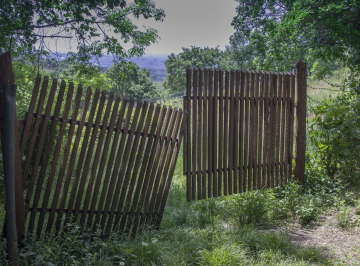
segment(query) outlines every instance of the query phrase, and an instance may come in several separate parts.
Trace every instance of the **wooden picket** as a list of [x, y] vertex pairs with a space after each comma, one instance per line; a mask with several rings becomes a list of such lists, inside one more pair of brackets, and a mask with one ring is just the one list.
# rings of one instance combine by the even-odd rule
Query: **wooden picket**
[[[189, 113], [189, 118], [185, 126], [186, 132], [184, 147], [184, 173], [187, 177], [187, 201], [202, 199], [224, 195], [229, 195], [250, 190], [279, 186], [288, 182], [292, 177], [293, 145], [295, 98], [295, 73], [284, 73], [244, 71], [224, 71], [216, 69], [193, 69], [187, 68], [187, 87], [184, 99], [184, 108]], [[302, 146], [296, 160], [302, 163], [301, 167], [296, 168], [299, 172], [303, 171], [303, 148]], [[302, 112], [297, 112], [297, 124], [304, 125], [305, 117]], [[301, 79], [306, 78], [298, 67], [297, 78], [302, 74]], [[303, 176], [299, 174], [294, 177], [303, 183]], [[304, 147], [303, 135], [301, 131], [300, 138]], [[301, 108], [307, 108], [304, 99]], [[305, 68], [298, 61], [297, 66]], [[296, 87], [303, 87], [304, 81]]]
[[48, 96], [49, 78], [45, 77], [42, 82], [39, 74], [36, 79], [29, 110], [20, 122], [22, 129], [20, 140], [20, 149], [25, 158], [22, 163], [22, 175], [26, 197], [26, 233], [35, 233], [39, 237], [45, 233], [58, 232], [66, 229], [71, 222], [94, 231], [100, 228], [106, 236], [115, 231], [136, 233], [146, 224], [159, 227], [164, 210], [182, 139], [184, 135], [184, 127], [187, 123], [187, 115], [183, 111], [140, 101], [136, 102], [132, 99], [97, 90], [93, 93], [92, 88], [87, 88], [85, 95], [81, 85], [75, 90], [73, 82], [66, 85], [64, 80], [60, 84], [54, 79]]

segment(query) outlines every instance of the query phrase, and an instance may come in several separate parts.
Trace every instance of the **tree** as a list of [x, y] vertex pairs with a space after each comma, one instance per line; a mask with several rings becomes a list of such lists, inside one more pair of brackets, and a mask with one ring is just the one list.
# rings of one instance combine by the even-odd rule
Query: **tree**
[[113, 65], [106, 70], [105, 75], [112, 80], [112, 91], [129, 97], [133, 97], [136, 99], [143, 99], [143, 100], [155, 98], [160, 94], [157, 88], [153, 83], [153, 79], [150, 76], [150, 70], [143, 68], [140, 69], [140, 67], [131, 61], [127, 62], [123, 61]]
[[316, 60], [321, 60], [327, 62], [338, 59], [354, 69], [357, 69], [360, 62], [360, 2], [355, 0], [278, 0], [274, 1], [264, 0], [235, 0], [240, 4], [237, 8], [237, 15], [233, 20], [232, 24], [237, 32], [242, 32], [253, 42], [257, 50], [267, 55], [263, 58], [258, 58], [257, 64], [263, 68], [267, 68], [275, 66], [285, 68], [280, 70], [285, 70], [292, 67], [290, 61], [294, 65], [295, 59], [299, 59], [309, 62], [311, 66]]
[[167, 75], [163, 82], [163, 85], [166, 90], [178, 92], [179, 91], [184, 91], [186, 87], [186, 67], [211, 68], [233, 68], [237, 66], [237, 64], [231, 60], [227, 53], [219, 49], [218, 47], [214, 48], [205, 47], [203, 48], [199, 47], [191, 46], [191, 48], [182, 48], [183, 52], [176, 55], [175, 53], [170, 54], [165, 62], [166, 69], [167, 71]]
[[[155, 42], [158, 37], [156, 29], [148, 28], [142, 31], [130, 19], [131, 14], [136, 20], [141, 16], [146, 19], [151, 18], [162, 21], [165, 15], [163, 10], [156, 8], [153, 1], [136, 0], [128, 5], [125, 0], [81, 0], [77, 1], [57, 0], [48, 1], [44, 0], [29, 1], [25, 0], [3, 0], [0, 6], [0, 52], [11, 50], [14, 55], [52, 52], [50, 47], [46, 47], [44, 40], [58, 38], [74, 38], [77, 42], [77, 52], [69, 52], [70, 60], [78, 62], [88, 62], [92, 56], [101, 57], [103, 53], [112, 54], [120, 58], [126, 57], [141, 56], [144, 52], [144, 48]], [[124, 45], [130, 42], [134, 45], [126, 51]], [[36, 43], [40, 43], [41, 49], [35, 50]]]

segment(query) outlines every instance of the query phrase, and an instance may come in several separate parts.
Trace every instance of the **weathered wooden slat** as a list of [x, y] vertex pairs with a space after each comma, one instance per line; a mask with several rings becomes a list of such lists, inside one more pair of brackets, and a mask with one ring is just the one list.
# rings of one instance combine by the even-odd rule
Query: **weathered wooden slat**
[[[206, 130], [205, 127], [205, 119], [206, 121], [205, 114], [205, 107], [203, 112], [203, 108], [205, 100], [204, 99], [200, 99], [198, 108], [199, 112], [199, 121], [198, 125], [199, 129], [199, 134], [198, 145], [199, 143], [198, 152], [198, 170], [201, 174], [201, 191], [199, 199], [206, 199], [206, 176], [204, 171], [202, 170], [205, 170], [205, 163], [206, 153], [202, 151], [204, 151], [204, 144], [203, 140], [205, 140], [205, 136], [204, 135]], [[204, 89], [203, 87], [204, 81], [204, 73], [203, 69], [199, 69], [199, 91], [198, 95], [203, 97], [204, 93]]]
[[[133, 112], [133, 108], [135, 103], [133, 98], [129, 99], [129, 103], [128, 107], [126, 111], [126, 117], [124, 123], [124, 128], [125, 130], [121, 137], [120, 143], [118, 148], [116, 157], [114, 165], [112, 170], [111, 177], [111, 182], [108, 188], [107, 197], [106, 195], [105, 205], [103, 209], [106, 211], [110, 210], [113, 197], [115, 190], [115, 195], [119, 195], [120, 191], [120, 185], [121, 185], [119, 181], [118, 174], [120, 167], [126, 140], [127, 136], [128, 135], [127, 130], [129, 127], [131, 119], [131, 116]], [[104, 231], [107, 218], [107, 217], [103, 216], [101, 219], [100, 224], [100, 228]], [[112, 213], [114, 213], [115, 209], [112, 209]]]
[[[224, 172], [222, 171], [224, 162], [223, 161], [223, 131], [224, 127], [223, 122], [223, 106], [224, 108], [223, 99], [223, 71], [219, 69], [218, 73], [218, 77], [219, 99], [218, 109], [219, 107], [218, 116], [218, 126], [219, 130], [218, 139], [218, 156], [219, 156], [217, 169], [218, 167], [218, 195], [222, 195], [223, 180], [224, 176]], [[225, 195], [225, 188], [223, 188], [224, 193]]]
[[[124, 172], [124, 180], [121, 189], [121, 191], [117, 209], [119, 211], [123, 211], [125, 204], [125, 200], [130, 183], [133, 170], [133, 167], [135, 163], [136, 154], [138, 153], [138, 147], [140, 144], [140, 136], [135, 136], [130, 152], [129, 159]], [[137, 126], [138, 130], [145, 129], [143, 130], [147, 132], [149, 124], [145, 122], [146, 126], [144, 128], [145, 117], [148, 112], [152, 115], [152, 110], [148, 110], [149, 105], [146, 101], [142, 105], [140, 118], [138, 121]], [[114, 223], [114, 227], [117, 228], [121, 217], [120, 215], [116, 215]], [[124, 228], [120, 226], [119, 230], [123, 230]], [[125, 225], [125, 220], [123, 220], [123, 225]], [[148, 118], [146, 122], [149, 122]]]
[[140, 112], [142, 108], [143, 105], [141, 101], [138, 101], [136, 105], [135, 112], [133, 118], [130, 120], [129, 118], [129, 123], [131, 123], [130, 129], [130, 133], [126, 141], [126, 144], [120, 168], [118, 175], [118, 178], [114, 196], [113, 197], [110, 210], [111, 210], [111, 212], [108, 218], [108, 219], [105, 231], [105, 235], [108, 236], [113, 226], [113, 222], [115, 211], [117, 210], [119, 199], [120, 192], [122, 189], [125, 175], [125, 171], [127, 168], [128, 162], [129, 164], [128, 160], [133, 142], [134, 134], [136, 128], [138, 124]]
[[284, 174], [286, 182], [292, 177], [288, 175], [288, 170], [289, 158], [290, 150], [289, 152], [290, 134], [290, 110], [291, 106], [290, 101], [291, 103], [290, 94], [290, 75], [286, 72], [285, 79], [284, 88], [284, 92], [287, 98], [286, 102], [285, 123], [286, 123], [285, 134], [285, 146], [284, 157], [285, 162], [284, 169]]
[[[33, 164], [33, 167], [31, 176], [27, 192], [27, 200], [31, 199], [34, 185], [36, 180], [36, 178], [38, 175], [38, 169], [41, 157], [43, 150], [44, 142], [46, 137], [46, 133], [48, 128], [49, 117], [52, 109], [54, 99], [57, 88], [57, 79], [54, 79], [52, 84], [50, 93], [48, 98], [47, 103], [45, 114], [45, 118], [43, 122], [36, 151], [36, 155], [35, 160]], [[37, 181], [42, 184], [43, 180]], [[33, 157], [31, 156], [26, 160], [29, 160]], [[28, 204], [27, 206], [26, 210], [28, 208]]]
[[[289, 172], [288, 176], [290, 177], [292, 176], [293, 150], [294, 123], [295, 104], [297, 99], [296, 100], [295, 93], [295, 74], [292, 73], [291, 76], [291, 80], [290, 84], [291, 88], [291, 92], [290, 99], [291, 99], [290, 104], [291, 106], [290, 111], [291, 109], [290, 118], [290, 139], [289, 146], [290, 150], [289, 155]], [[301, 117], [300, 119], [306, 119], [302, 117]], [[306, 101], [306, 96], [305, 98], [305, 103]], [[305, 81], [306, 83], [306, 78]], [[305, 90], [306, 92], [306, 87]]]
[[93, 185], [88, 183], [90, 177], [88, 176], [93, 159], [93, 154], [95, 150], [95, 145], [98, 138], [98, 132], [100, 123], [102, 116], [102, 112], [103, 112], [106, 99], [106, 93], [103, 91], [101, 95], [100, 102], [98, 107], [95, 121], [96, 127], [92, 131], [87, 153], [82, 173], [82, 175], [75, 202], [74, 209], [75, 211], [72, 218], [72, 221], [74, 224], [77, 220], [80, 208], [83, 203], [83, 197], [85, 190], [86, 184], [91, 186]]
[[[32, 136], [31, 134], [28, 150], [27, 148], [27, 154], [26, 158], [25, 165], [23, 168], [23, 175], [22, 179], [25, 184], [28, 174], [30, 165], [32, 161], [32, 155], [35, 147], [36, 141], [38, 135], [38, 131], [40, 126], [40, 122], [42, 121], [42, 117], [40, 115], [36, 117], [35, 116], [35, 121], [33, 127], [31, 131]], [[40, 96], [37, 108], [37, 114], [41, 114], [44, 107], [44, 103], [47, 92], [48, 85], [49, 81], [49, 77], [45, 76], [43, 81], [42, 84], [41, 89]]]
[[[116, 130], [112, 141], [111, 150], [109, 158], [107, 165], [103, 186], [98, 205], [98, 209], [105, 209], [109, 210], [109, 205], [117, 177], [116, 175], [112, 175], [113, 172], [114, 162], [117, 161], [115, 165], [119, 166], [120, 159], [117, 159], [122, 155], [116, 155], [120, 134], [120, 130]], [[119, 113], [117, 123], [117, 128], [120, 129], [123, 123], [127, 104], [127, 97], [123, 96]], [[93, 229], [94, 232], [98, 227], [103, 230], [103, 226], [99, 226], [100, 220], [100, 215], [96, 213]], [[128, 112], [132, 113], [132, 108], [133, 104], [129, 106]], [[107, 196], [107, 205], [104, 206], [105, 200]], [[124, 127], [128, 125], [125, 124]]]
[[[279, 93], [282, 88], [281, 89], [282, 84], [280, 81], [280, 74], [281, 76], [280, 72], [279, 74], [275, 76], [275, 81], [276, 79], [277, 84], [274, 97], [275, 121], [275, 145], [274, 156], [275, 154], [274, 161], [275, 163], [279, 161], [279, 156], [280, 138], [280, 118], [279, 114], [280, 114], [279, 102], [278, 97], [279, 99]], [[281, 183], [279, 179], [279, 168], [277, 164], [274, 166], [275, 170], [274, 178], [275, 180], [275, 186], [277, 186], [281, 185]]]
[[[60, 170], [57, 177], [57, 182], [54, 193], [52, 197], [52, 201], [51, 208], [56, 210], [57, 205], [60, 195], [61, 189], [63, 186], [63, 179], [65, 175], [65, 172], [67, 168], [68, 159], [70, 152], [72, 144], [74, 131], [75, 129], [75, 125], [74, 123], [69, 126], [65, 147], [63, 152], [62, 161], [60, 166]], [[74, 120], [76, 119], [79, 109], [81, 100], [82, 92], [82, 88], [83, 87], [79, 86], [72, 111], [72, 116], [70, 117]], [[45, 213], [40, 213], [40, 217], [39, 219], [37, 231], [37, 235], [40, 236], [42, 229], [42, 224]], [[50, 231], [53, 224], [54, 217], [55, 213], [51, 212], [48, 219], [47, 224], [47, 231]], [[69, 83], [69, 89], [74, 90], [74, 83]], [[44, 209], [47, 205], [43, 205]], [[50, 204], [50, 198], [49, 201]]]
[[217, 169], [218, 163], [217, 165], [218, 157], [217, 159], [218, 147], [218, 137], [217, 139], [218, 133], [217, 135], [218, 122], [217, 117], [218, 119], [217, 104], [217, 100], [216, 98], [218, 94], [218, 69], [215, 69], [214, 74], [214, 88], [213, 97], [214, 95], [213, 102], [213, 140], [212, 138], [213, 146], [213, 196], [216, 197], [219, 195], [218, 190], [220, 185], [220, 190], [221, 188], [221, 184], [218, 184], [218, 176]]
[[264, 95], [264, 85], [265, 80], [264, 79], [265, 77], [264, 72], [261, 72], [260, 77], [260, 82], [259, 103], [259, 109], [258, 138], [258, 178], [259, 182], [258, 183], [261, 190], [265, 185], [263, 173], [263, 168], [260, 166], [262, 161], [263, 142], [264, 142], [263, 134], [263, 130], [264, 120], [263, 121], [264, 114], [263, 116], [264, 108], [264, 99], [263, 101]]
[[[47, 203], [50, 196], [52, 186], [57, 166], [57, 163], [60, 152], [61, 147], [65, 129], [66, 123], [61, 123], [60, 128], [58, 134], [57, 142], [53, 157], [50, 173], [48, 179], [46, 188], [45, 193], [42, 204], [43, 208], [47, 208]], [[63, 117], [67, 117], [69, 111], [72, 98], [73, 94], [73, 87], [69, 87], [66, 101], [65, 106], [63, 113]], [[39, 203], [41, 193], [43, 189], [42, 183], [38, 183], [36, 190], [34, 199], [32, 205], [33, 208], [37, 208]], [[36, 213], [32, 212], [29, 220], [28, 231], [31, 234], [33, 230], [35, 222], [35, 217]], [[40, 176], [39, 180], [43, 180], [42, 175], [46, 175], [45, 174], [46, 169], [41, 169]], [[65, 88], [65, 84], [63, 83], [63, 87]]]
[[231, 195], [233, 194], [235, 189], [234, 186], [234, 177], [233, 173], [234, 161], [234, 125], [235, 127], [234, 118], [234, 82], [235, 84], [234, 75], [234, 71], [230, 71], [230, 79], [229, 96], [230, 100], [229, 101], [230, 108], [229, 109], [229, 165], [228, 180], [228, 184], [229, 194]]
[[264, 101], [264, 133], [263, 137], [264, 141], [263, 148], [263, 164], [265, 165], [263, 169], [263, 176], [264, 182], [266, 178], [266, 187], [269, 188], [270, 186], [270, 173], [269, 166], [270, 168], [269, 155], [269, 143], [270, 121], [270, 114], [269, 110], [270, 106], [269, 93], [269, 73], [265, 71], [265, 79], [264, 96], [265, 100]]
[[[205, 185], [208, 184], [207, 179], [208, 181], [207, 176], [205, 172], [207, 168], [207, 163], [208, 155], [207, 157], [208, 137], [208, 102], [207, 98], [208, 94], [208, 70], [204, 69], [204, 86], [203, 90], [204, 98], [203, 105], [204, 103], [203, 114], [204, 114], [203, 119], [203, 157], [202, 164], [203, 178], [204, 176], [203, 182], [204, 188], [202, 196], [203, 196], [203, 199], [206, 199], [207, 190], [206, 190], [209, 185]], [[187, 119], [183, 119], [183, 121], [185, 120]], [[184, 140], [185, 142], [185, 138], [184, 136]], [[186, 117], [188, 114], [187, 112]], [[183, 109], [186, 110], [188, 109]]]
[[245, 75], [246, 79], [245, 88], [245, 97], [247, 98], [245, 101], [245, 110], [244, 115], [245, 119], [244, 138], [244, 167], [245, 165], [244, 172], [244, 177], [247, 181], [247, 190], [250, 190], [251, 186], [251, 177], [250, 179], [248, 173], [250, 173], [249, 156], [248, 151], [249, 153], [249, 102], [248, 97], [249, 99], [250, 79], [250, 75], [249, 71], [246, 71]]
[[[78, 166], [76, 169], [74, 180], [72, 186], [72, 190], [69, 199], [68, 206], [68, 210], [69, 210], [66, 216], [63, 227], [66, 232], [67, 229], [67, 225], [70, 221], [72, 212], [74, 207], [75, 199], [76, 201], [76, 196], [78, 189], [78, 185], [80, 181], [81, 175], [86, 154], [86, 152], [88, 149], [88, 144], [90, 136], [91, 131], [91, 127], [87, 127], [85, 131], [85, 133], [82, 139], [82, 145], [79, 158], [77, 162]], [[88, 119], [90, 123], [92, 123], [94, 118], [100, 95], [100, 90], [96, 90], [96, 91], [93, 97], [92, 104], [89, 115]], [[87, 90], [91, 90], [90, 86]]]
[[[137, 153], [135, 163], [133, 168], [133, 172], [131, 177], [130, 184], [127, 194], [126, 200], [124, 204], [124, 208], [123, 208], [125, 213], [129, 211], [134, 203], [135, 199], [133, 193], [134, 195], [135, 183], [137, 182], [142, 184], [142, 176], [138, 176], [140, 166], [145, 145], [145, 143], [147, 139], [146, 137], [142, 137], [140, 141], [139, 148], [137, 149]], [[147, 113], [144, 129], [144, 132], [148, 133], [151, 121], [153, 120], [154, 104], [152, 103], [151, 102]], [[130, 228], [132, 224], [132, 216], [127, 217], [126, 215], [121, 217], [120, 225], [120, 229], [126, 227]], [[126, 222], [126, 218], [129, 218], [127, 219], [127, 224]], [[157, 120], [155, 123], [157, 124]], [[154, 114], [157, 115], [158, 117], [158, 114]]]
[[[283, 84], [282, 81], [283, 74], [279, 72], [278, 77], [278, 90], [276, 103], [276, 107], [277, 111], [276, 112], [276, 155], [275, 162], [280, 162], [281, 146], [281, 100], [279, 99], [282, 95]], [[278, 181], [277, 185], [280, 186], [283, 184], [283, 179], [281, 171], [281, 165], [276, 165], [276, 178]]]
[[[113, 138], [113, 131], [118, 113], [118, 109], [120, 102], [120, 96], [118, 93], [115, 98], [115, 101], [111, 111], [111, 116], [109, 126], [109, 132], [108, 130], [103, 150], [103, 152], [98, 173], [97, 174], [98, 177], [95, 186], [94, 194], [93, 194], [87, 222], [87, 228], [91, 228], [93, 217], [98, 199], [98, 196], [100, 192], [100, 188], [102, 185], [102, 191], [106, 190], [109, 179], [107, 176], [103, 176], [105, 168], [107, 164], [107, 160], [111, 157], [108, 158], [108, 153], [110, 149], [110, 143]], [[109, 98], [113, 97], [111, 93]]]
[[259, 113], [258, 115], [259, 110], [258, 106], [259, 104], [259, 100], [258, 96], [259, 90], [259, 72], [256, 72], [255, 75], [254, 99], [254, 104], [253, 121], [254, 119], [253, 125], [254, 129], [253, 134], [253, 168], [254, 188], [258, 189], [258, 191], [261, 187], [261, 185], [257, 165], [261, 162], [258, 162], [258, 153], [257, 155], [258, 149], [258, 145], [259, 141], [258, 136], [258, 127]]
[[233, 190], [236, 195], [240, 190], [238, 190], [238, 189], [240, 185], [238, 168], [239, 166], [239, 113], [239, 106], [240, 84], [240, 72], [236, 70], [235, 75], [235, 96], [233, 100], [234, 104], [234, 127], [233, 125], [234, 131], [234, 142], [233, 147], [234, 153], [233, 168], [234, 166], [233, 175], [234, 183]]
[[199, 190], [199, 186], [197, 186], [197, 179], [199, 180], [195, 172], [196, 170], [196, 165], [197, 157], [196, 159], [197, 151], [197, 102], [196, 97], [197, 99], [197, 70], [195, 67], [193, 70], [193, 84], [192, 88], [194, 99], [192, 102], [192, 136], [191, 151], [192, 169], [191, 167], [192, 175], [191, 179], [192, 181], [192, 200], [196, 200], [196, 190]]
[[208, 156], [208, 167], [209, 171], [208, 176], [208, 198], [211, 198], [213, 193], [213, 188], [212, 190], [213, 182], [213, 119], [214, 121], [213, 112], [213, 100], [211, 99], [213, 96], [213, 72], [210, 68], [208, 76], [208, 95], [209, 99], [208, 110], [208, 126], [209, 124], [208, 131], [208, 145], [209, 149]]
[[[192, 164], [191, 155], [191, 133], [192, 135], [191, 126], [191, 119], [188, 119], [187, 123], [186, 134], [186, 140], [184, 144], [184, 154], [186, 154], [186, 161], [187, 167], [186, 165], [187, 173], [187, 201], [191, 201], [193, 193], [192, 191], [195, 187], [192, 187], [192, 178], [190, 174], [190, 172], [192, 169], [191, 162]], [[186, 73], [187, 84], [186, 85], [186, 99], [187, 103], [186, 106], [189, 113], [189, 118], [191, 118], [191, 102], [190, 98], [191, 94], [191, 72], [190, 68], [187, 68]]]
[[239, 129], [239, 178], [240, 176], [239, 183], [239, 192], [247, 191], [246, 190], [246, 179], [245, 177], [243, 168], [245, 164], [244, 163], [244, 103], [244, 95], [246, 78], [245, 75], [245, 71], [241, 71], [241, 82], [239, 99], [240, 105], [239, 103], [240, 108]]
[[250, 190], [256, 187], [256, 182], [254, 172], [254, 134], [255, 136], [254, 127], [254, 101], [255, 81], [255, 72], [251, 70], [250, 79], [250, 89], [249, 110], [249, 156], [248, 154], [249, 160], [248, 181], [250, 180], [250, 186], [248, 182], [248, 188]]
[[32, 115], [34, 111], [35, 106], [38, 95], [41, 82], [41, 75], [37, 74], [34, 84], [32, 95], [29, 106], [28, 112], [26, 112], [25, 116], [24, 121], [26, 121], [23, 127], [23, 128], [20, 139], [20, 150], [21, 156], [24, 154], [25, 146], [28, 139], [28, 135], [33, 121], [33, 117]]
[[276, 185], [275, 181], [276, 179], [275, 172], [275, 168], [276, 140], [276, 103], [275, 99], [277, 95], [277, 77], [276, 73], [273, 72], [271, 75], [272, 85], [270, 89], [271, 89], [271, 97], [272, 95], [271, 104], [271, 126], [272, 124], [271, 131], [271, 181], [271, 187], [273, 187]]
[[[81, 116], [80, 120], [82, 121], [78, 127], [72, 150], [71, 155], [71, 157], [67, 169], [64, 187], [61, 198], [60, 203], [60, 208], [59, 206], [60, 211], [58, 213], [58, 217], [55, 224], [56, 231], [59, 231], [60, 229], [61, 224], [62, 220], [62, 216], [64, 212], [65, 206], [67, 199], [67, 195], [71, 179], [72, 179], [72, 175], [73, 169], [74, 168], [77, 156], [78, 147], [81, 140], [83, 127], [84, 122], [86, 118], [89, 104], [92, 90], [88, 87], [85, 97], [81, 114]], [[80, 86], [79, 84], [79, 89], [81, 86], [81, 91], [82, 89], [81, 84]]]
[[[86, 214], [85, 212], [87, 211], [92, 197], [94, 197], [93, 193], [97, 193], [100, 183], [102, 179], [98, 172], [99, 163], [101, 154], [103, 149], [103, 142], [106, 134], [106, 130], [101, 130], [97, 140], [97, 147], [95, 153], [94, 158], [92, 162], [90, 176], [88, 176], [87, 181], [85, 197], [84, 203], [82, 205], [83, 212], [80, 218], [80, 224], [83, 225], [85, 224]], [[107, 92], [103, 90], [100, 102], [99, 108], [102, 107], [102, 100], [106, 101], [106, 98], [108, 98], [104, 115], [102, 119], [102, 112], [98, 109], [98, 115], [95, 122], [96, 124], [100, 124], [103, 118], [103, 124], [107, 126], [114, 97], [114, 95], [112, 92], [108, 97], [106, 96]], [[93, 184], [94, 186], [95, 178], [98, 185], [93, 190]]]
[[229, 154], [229, 83], [229, 72], [227, 69], [225, 72], [225, 89], [224, 110], [224, 160], [223, 166], [224, 170], [223, 175], [224, 195], [232, 194], [230, 192], [229, 186], [230, 188], [231, 179], [229, 182], [229, 164], [228, 160]]

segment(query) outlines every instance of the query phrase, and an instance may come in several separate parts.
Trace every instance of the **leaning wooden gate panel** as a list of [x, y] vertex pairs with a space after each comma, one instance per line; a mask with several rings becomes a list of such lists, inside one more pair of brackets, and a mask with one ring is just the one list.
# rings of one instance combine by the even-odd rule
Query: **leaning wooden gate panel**
[[187, 69], [187, 87], [184, 99], [184, 108], [190, 116], [185, 125], [186, 133], [184, 141], [184, 173], [187, 177], [187, 200], [201, 199], [243, 192], [254, 189], [277, 186], [285, 183], [292, 177], [293, 145], [295, 97], [295, 75], [291, 73], [274, 73], [247, 71], [227, 71], [207, 69], [203, 70], [194, 68], [193, 70]]
[[67, 87], [63, 80], [60, 85], [55, 78], [48, 92], [49, 77], [42, 79], [38, 74], [29, 109], [21, 123], [20, 151], [24, 158], [22, 166], [26, 197], [27, 233], [35, 233], [39, 236], [44, 233], [56, 232], [70, 223], [76, 223], [93, 230], [100, 228], [106, 236], [114, 230], [136, 232], [146, 223], [159, 226], [167, 198], [184, 131], [181, 127], [186, 122], [186, 115], [180, 110], [133, 100], [96, 90], [94, 94], [89, 87], [84, 94], [80, 84], [76, 91], [72, 82]]

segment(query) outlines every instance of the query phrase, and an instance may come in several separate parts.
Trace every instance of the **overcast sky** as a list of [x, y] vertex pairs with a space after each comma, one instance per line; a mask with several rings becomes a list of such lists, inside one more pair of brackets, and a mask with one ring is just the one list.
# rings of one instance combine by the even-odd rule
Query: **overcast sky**
[[236, 14], [235, 7], [237, 6], [235, 0], [155, 0], [156, 6], [165, 10], [166, 17], [163, 23], [146, 20], [141, 20], [142, 25], [147, 25], [157, 29], [161, 39], [156, 43], [147, 48], [146, 54], [163, 54], [178, 53], [182, 51], [181, 47], [190, 47], [191, 45], [203, 47], [206, 46], [211, 47], [215, 47], [219, 45], [220, 49], [224, 49], [229, 43], [229, 37], [233, 34], [234, 30], [231, 24], [232, 19]]
[[[178, 53], [182, 52], [182, 47], [188, 48], [192, 45], [202, 47], [206, 46], [211, 47], [219, 46], [220, 49], [225, 49], [225, 45], [229, 45], [229, 37], [233, 34], [234, 30], [231, 24], [232, 18], [236, 15], [235, 8], [237, 3], [233, 0], [155, 0], [156, 7], [164, 9], [166, 16], [163, 22], [157, 22], [152, 19], [145, 20], [145, 19], [134, 20], [133, 22], [140, 28], [144, 26], [157, 29], [160, 38], [157, 43], [153, 44], [146, 49], [145, 55], [167, 55], [171, 53]], [[77, 44], [75, 39], [71, 40], [51, 40], [47, 39], [47, 44], [53, 51], [66, 52], [76, 49]]]

